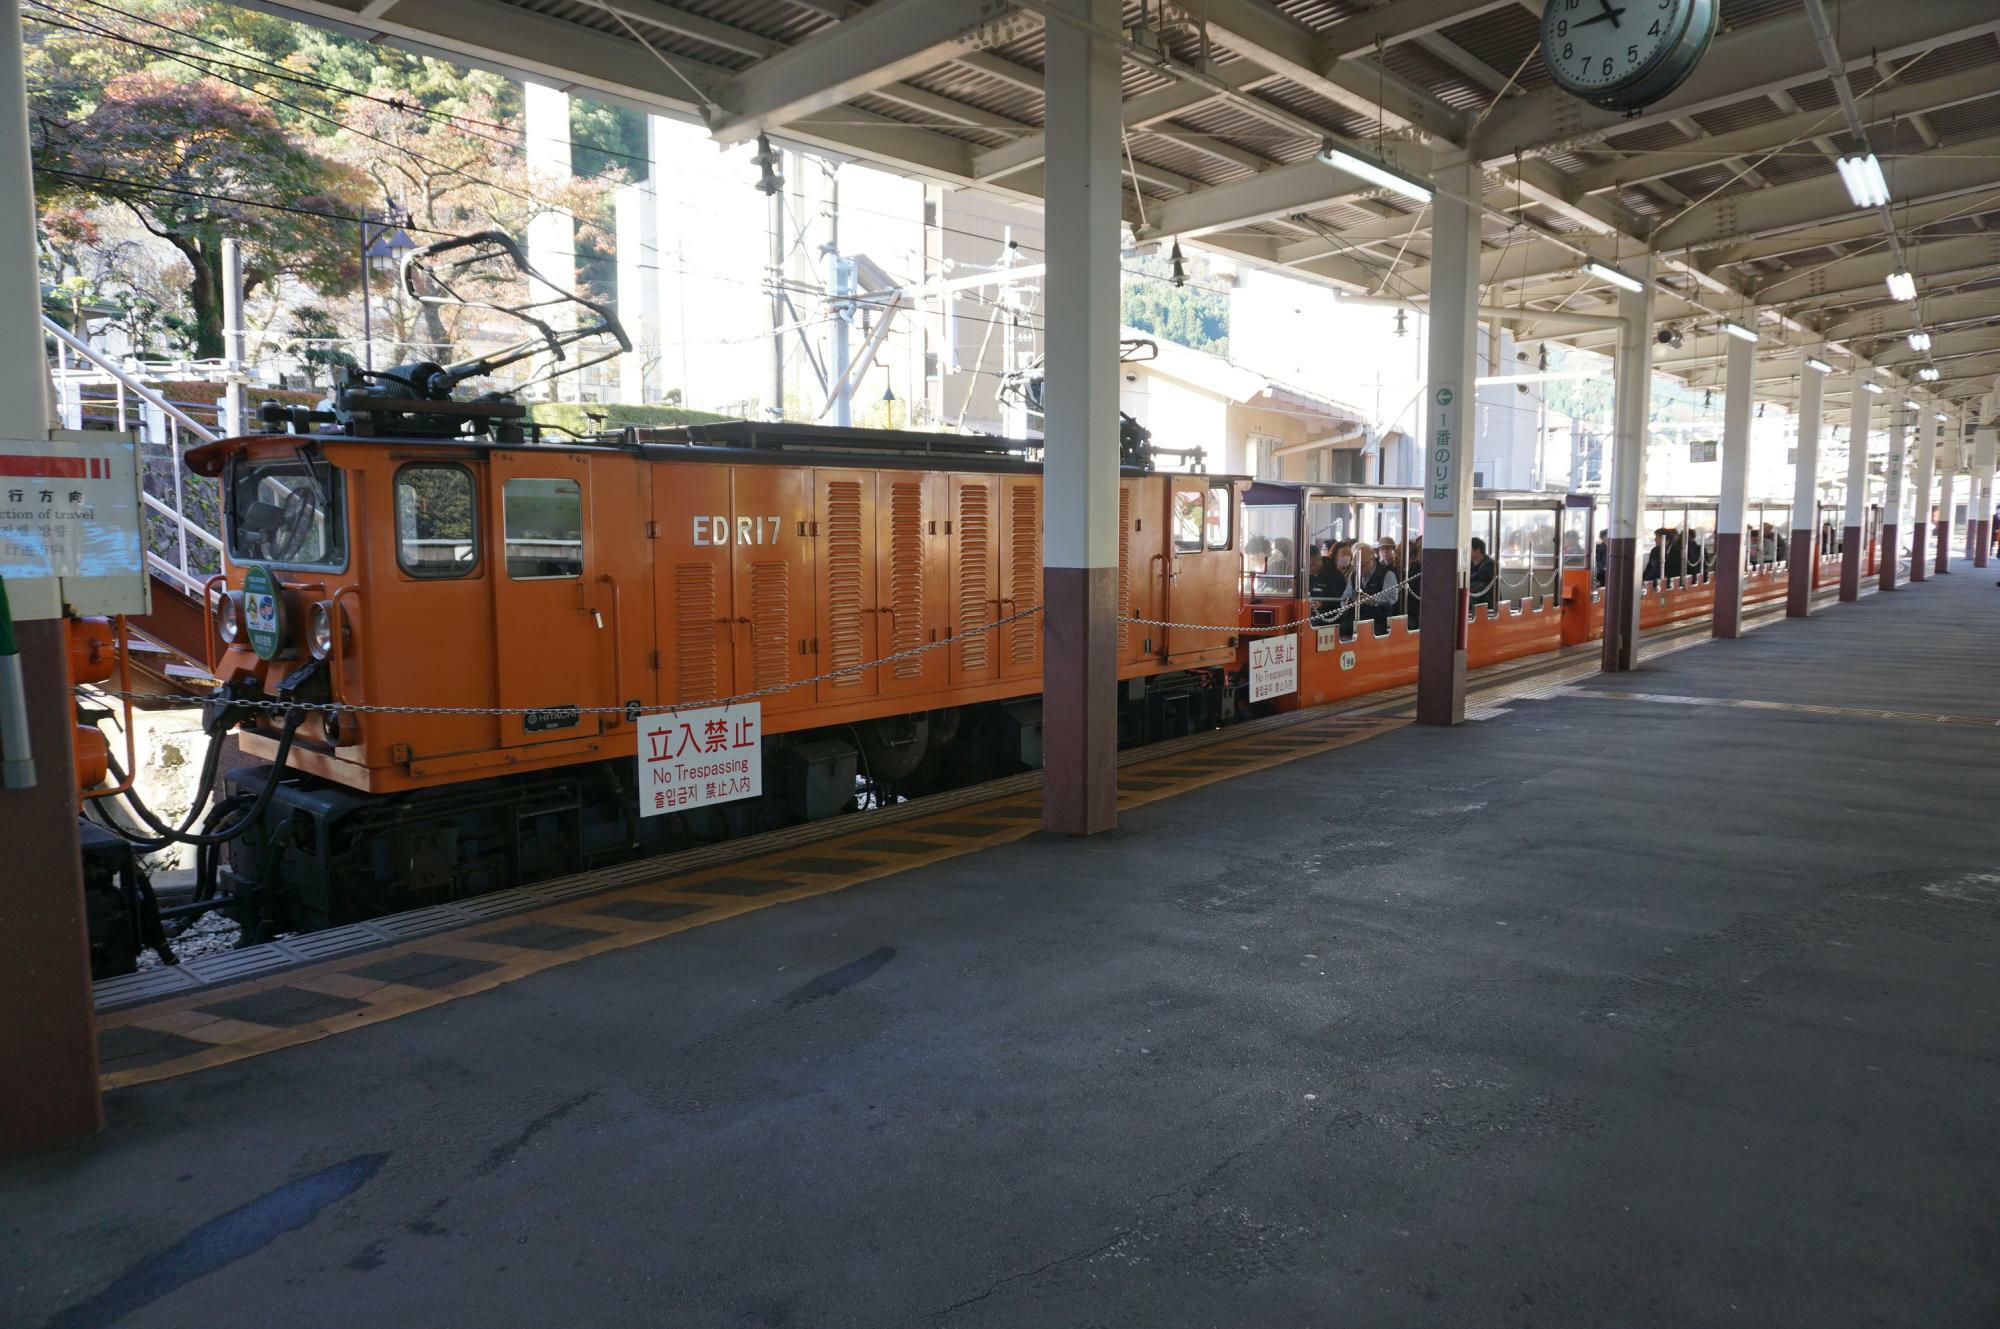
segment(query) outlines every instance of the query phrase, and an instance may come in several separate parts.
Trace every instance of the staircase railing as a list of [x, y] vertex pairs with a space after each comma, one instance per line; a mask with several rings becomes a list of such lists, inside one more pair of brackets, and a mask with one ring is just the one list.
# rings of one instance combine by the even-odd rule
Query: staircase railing
[[[220, 435], [45, 315], [42, 327], [56, 342], [55, 376], [66, 425], [84, 429], [94, 422], [122, 431], [137, 427], [141, 432], [148, 565], [155, 575], [199, 603], [205, 582], [219, 567], [223, 547], [220, 532], [189, 513], [190, 489], [197, 484], [212, 492], [212, 482], [193, 477], [184, 464], [187, 447], [215, 441]], [[112, 396], [89, 403], [109, 410], [106, 414], [85, 416], [81, 386], [85, 378], [108, 378]]]

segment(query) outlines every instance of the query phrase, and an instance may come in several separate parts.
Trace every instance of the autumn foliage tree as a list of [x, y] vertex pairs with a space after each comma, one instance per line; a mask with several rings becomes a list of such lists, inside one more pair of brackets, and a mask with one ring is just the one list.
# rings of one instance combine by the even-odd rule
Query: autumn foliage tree
[[[243, 247], [246, 293], [289, 274], [330, 295], [352, 289], [359, 276], [353, 226], [334, 217], [355, 215], [364, 194], [364, 178], [355, 170], [292, 140], [267, 106], [230, 84], [207, 78], [180, 81], [152, 71], [135, 71], [112, 78], [87, 113], [68, 121], [40, 120], [35, 151], [38, 196], [47, 204], [59, 205], [81, 198], [114, 202], [128, 210], [146, 230], [168, 243], [188, 262], [196, 355], [222, 356], [223, 238], [234, 237]], [[290, 211], [276, 212], [264, 204], [280, 199]]]

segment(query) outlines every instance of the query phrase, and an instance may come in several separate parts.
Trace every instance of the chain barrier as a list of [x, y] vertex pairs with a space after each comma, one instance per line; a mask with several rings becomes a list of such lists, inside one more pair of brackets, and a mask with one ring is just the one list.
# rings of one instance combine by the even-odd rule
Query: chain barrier
[[[632, 718], [741, 704], [889, 666], [1001, 629], [1044, 612], [1039, 603], [979, 626], [873, 660], [842, 667], [805, 678], [705, 701], [652, 706], [506, 707], [428, 706], [337, 702], [308, 702], [271, 699], [240, 699], [230, 703], [246, 709], [277, 713], [295, 711], [403, 715], [487, 716], [538, 714], [560, 709], [582, 715], [614, 715]], [[1120, 623], [1180, 630], [1217, 632], [1246, 636], [1268, 635], [1317, 624], [1313, 616], [1261, 627], [1193, 623], [1120, 615]], [[159, 701], [159, 695], [81, 684], [75, 691], [124, 700]]]

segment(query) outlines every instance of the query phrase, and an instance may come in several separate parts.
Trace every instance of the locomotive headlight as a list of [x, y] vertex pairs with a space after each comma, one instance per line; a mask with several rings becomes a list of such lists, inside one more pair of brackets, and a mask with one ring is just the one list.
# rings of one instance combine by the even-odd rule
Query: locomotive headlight
[[325, 660], [335, 652], [337, 630], [332, 601], [319, 601], [311, 608], [308, 639], [310, 651], [315, 658]]
[[241, 634], [242, 622], [239, 592], [225, 590], [216, 609], [218, 633], [222, 641], [227, 644], [236, 642]]

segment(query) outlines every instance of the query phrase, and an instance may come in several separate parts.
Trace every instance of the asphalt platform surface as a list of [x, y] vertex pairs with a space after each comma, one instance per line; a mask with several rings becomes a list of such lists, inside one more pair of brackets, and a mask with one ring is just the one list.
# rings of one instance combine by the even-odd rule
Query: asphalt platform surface
[[[1967, 721], [2000, 718], [2000, 588], [1962, 563], [1952, 576], [1690, 650], [1454, 731], [1406, 730], [1138, 809], [1113, 834], [1083, 842], [1030, 840], [599, 957], [319, 1043], [109, 1095], [109, 1130], [83, 1145], [0, 1165], [0, 1324], [11, 1326], [1142, 1326], [1995, 1326], [2000, 1303], [2000, 728]], [[1792, 709], [1678, 704], [1658, 697], [1770, 701]]]

